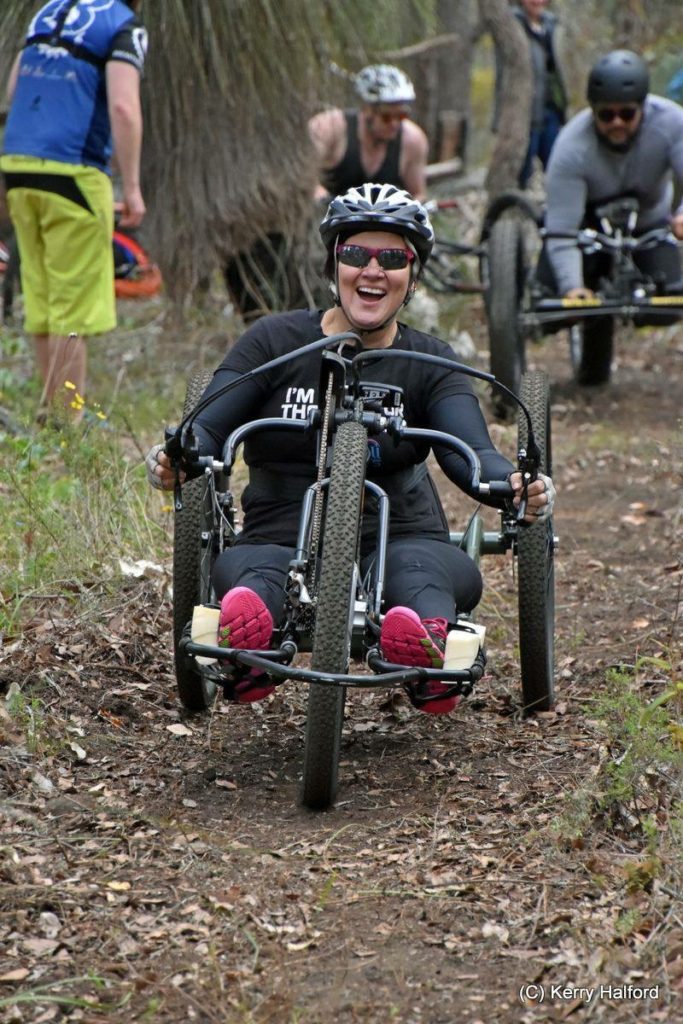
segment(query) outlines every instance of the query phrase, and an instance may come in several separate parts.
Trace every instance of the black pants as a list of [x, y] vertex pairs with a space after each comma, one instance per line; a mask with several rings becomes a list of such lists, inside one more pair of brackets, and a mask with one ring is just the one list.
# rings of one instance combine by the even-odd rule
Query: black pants
[[[422, 618], [443, 618], [453, 622], [456, 613], [471, 612], [481, 599], [482, 579], [478, 567], [464, 551], [451, 544], [432, 539], [412, 538], [390, 542], [387, 547], [384, 611], [397, 605], [409, 606]], [[294, 552], [292, 548], [269, 544], [250, 544], [242, 543], [224, 552], [216, 562], [213, 572], [213, 585], [219, 600], [229, 590], [237, 586], [248, 586], [261, 597], [271, 613], [276, 624], [281, 622], [284, 610], [284, 591], [289, 564]], [[363, 576], [370, 570], [374, 556], [368, 556], [360, 563]]]

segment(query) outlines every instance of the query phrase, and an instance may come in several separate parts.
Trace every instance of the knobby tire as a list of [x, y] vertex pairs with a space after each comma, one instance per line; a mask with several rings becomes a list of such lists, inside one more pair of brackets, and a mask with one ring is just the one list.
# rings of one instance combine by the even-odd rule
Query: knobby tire
[[611, 317], [600, 317], [575, 324], [570, 331], [570, 353], [575, 380], [580, 386], [595, 386], [609, 382], [613, 353], [615, 322]]
[[[554, 539], [552, 517], [545, 521], [526, 526], [520, 525], [517, 542], [517, 563], [521, 678], [524, 707], [526, 712], [547, 711], [552, 707], [554, 698]], [[533, 371], [522, 378], [521, 396], [531, 413], [534, 434], [541, 453], [540, 471], [550, 476], [552, 464], [548, 377], [542, 373]], [[525, 447], [528, 433], [526, 420], [520, 411], [518, 424], [520, 447]]]
[[[336, 435], [322, 541], [322, 556], [312, 651], [311, 668], [316, 672], [347, 673], [350, 659], [351, 631], [355, 595], [354, 578], [359, 542], [361, 501], [367, 453], [367, 436], [365, 428], [357, 422], [348, 422], [341, 425]], [[314, 810], [324, 810], [334, 802], [337, 790], [339, 757], [346, 689], [342, 686], [312, 682], [309, 691], [305, 737], [302, 789], [302, 805]]]
[[[514, 393], [519, 394], [521, 378], [525, 368], [525, 353], [524, 336], [519, 323], [519, 313], [525, 277], [524, 238], [520, 220], [510, 217], [503, 217], [493, 224], [488, 241], [487, 258], [488, 289], [486, 307], [488, 322], [491, 373]], [[504, 416], [510, 413], [513, 406], [512, 400], [493, 389], [493, 402], [497, 413]]]
[[[196, 712], [207, 710], [213, 703], [216, 687], [207, 681], [195, 660], [180, 652], [179, 643], [185, 628], [191, 620], [195, 605], [208, 602], [211, 596], [210, 581], [210, 557], [207, 549], [202, 547], [202, 533], [211, 530], [212, 521], [209, 489], [205, 477], [185, 482], [182, 491], [183, 508], [175, 513], [175, 522], [173, 552], [173, 627], [176, 683], [180, 700], [187, 711]], [[183, 412], [183, 418], [193, 410], [212, 377], [210, 372], [204, 371], [195, 375], [189, 382]]]

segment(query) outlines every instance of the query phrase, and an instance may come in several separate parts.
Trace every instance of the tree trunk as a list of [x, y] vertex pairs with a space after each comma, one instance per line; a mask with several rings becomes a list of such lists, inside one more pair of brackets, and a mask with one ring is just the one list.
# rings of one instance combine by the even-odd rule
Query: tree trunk
[[620, 0], [614, 11], [614, 33], [615, 45], [619, 48], [624, 48], [636, 50], [641, 49], [647, 37], [648, 23], [642, 0]]
[[516, 187], [519, 172], [525, 156], [529, 138], [532, 83], [532, 73], [528, 42], [520, 25], [511, 14], [507, 0], [479, 0], [482, 21], [493, 37], [502, 73], [497, 138], [489, 168], [486, 184], [490, 199], [507, 189]]
[[447, 161], [457, 157], [464, 162], [470, 111], [471, 70], [477, 33], [478, 15], [477, 0], [437, 0], [436, 20], [423, 25], [424, 37], [420, 43], [403, 46], [399, 49], [382, 51], [381, 59], [391, 63], [396, 63], [405, 70], [415, 85], [416, 95], [414, 118], [426, 133], [429, 141], [429, 163]]
[[472, 65], [479, 12], [476, 0], [437, 0], [437, 15], [441, 32], [455, 34], [456, 39], [451, 47], [439, 54], [437, 65], [437, 108], [436, 122], [433, 127], [433, 160], [442, 161], [458, 156], [465, 165], [471, 112], [470, 106]]

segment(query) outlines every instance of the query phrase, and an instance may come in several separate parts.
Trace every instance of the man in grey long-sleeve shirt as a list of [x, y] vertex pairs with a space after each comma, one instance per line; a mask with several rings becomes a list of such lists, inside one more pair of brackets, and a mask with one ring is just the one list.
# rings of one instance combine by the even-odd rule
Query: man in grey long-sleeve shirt
[[[580, 112], [562, 130], [553, 150], [547, 172], [547, 203], [546, 226], [548, 232], [574, 232], [582, 226], [595, 226], [594, 207], [618, 197], [635, 197], [640, 205], [636, 234], [668, 224], [677, 239], [683, 239], [683, 205], [672, 214], [673, 175], [683, 182], [683, 108], [668, 100], [648, 93], [649, 75], [643, 59], [629, 51], [614, 51], [599, 59], [589, 75], [587, 96], [591, 107]], [[599, 283], [600, 264], [591, 257], [584, 259], [573, 241], [548, 238], [539, 264], [538, 279], [558, 294], [571, 298], [589, 298]], [[636, 261], [644, 272], [667, 283], [681, 280], [680, 260], [676, 246], [665, 242], [636, 255]]]

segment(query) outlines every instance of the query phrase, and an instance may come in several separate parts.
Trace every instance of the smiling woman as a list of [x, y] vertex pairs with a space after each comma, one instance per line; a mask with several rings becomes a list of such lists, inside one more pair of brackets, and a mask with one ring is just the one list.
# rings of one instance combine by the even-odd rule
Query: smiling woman
[[[363, 382], [391, 388], [400, 398], [401, 413], [408, 425], [458, 436], [478, 453], [483, 481], [510, 479], [517, 505], [522, 491], [521, 475], [493, 446], [476, 397], [448, 344], [397, 321], [401, 308], [408, 302], [431, 251], [434, 235], [425, 207], [406, 192], [389, 185], [365, 184], [333, 199], [319, 230], [327, 252], [326, 272], [336, 304], [325, 311], [301, 310], [264, 317], [251, 326], [229, 351], [203, 395], [192, 426], [201, 454], [219, 457], [226, 439], [235, 429], [256, 418], [306, 419], [321, 376], [322, 350], [296, 360], [290, 357], [309, 343], [336, 336], [340, 355], [353, 355], [358, 345], [339, 339], [353, 332], [366, 349], [393, 349], [397, 358], [372, 360], [363, 370]], [[478, 567], [463, 549], [450, 544], [447, 520], [426, 465], [429, 443], [396, 439], [381, 431], [367, 457], [365, 440], [359, 455], [365, 473], [387, 494], [390, 504], [381, 644], [386, 659], [409, 666], [442, 667], [448, 625], [477, 606], [483, 585]], [[317, 452], [313, 433], [265, 429], [246, 438], [243, 455], [249, 468], [249, 485], [241, 498], [245, 524], [237, 542], [218, 556], [212, 571], [212, 586], [221, 606], [217, 642], [224, 647], [267, 649], [285, 613], [285, 587], [297, 542], [302, 500], [315, 479]], [[438, 714], [454, 710], [460, 697], [439, 680], [429, 678], [411, 688], [410, 698], [418, 709]], [[363, 516], [359, 572], [364, 579], [376, 557], [377, 499], [369, 497]], [[175, 470], [160, 444], [147, 455], [148, 474], [154, 486], [171, 490], [175, 483]], [[528, 522], [534, 522], [552, 508], [552, 481], [541, 476], [528, 487]], [[451, 451], [437, 447], [434, 453], [447, 476], [466, 491], [471, 489], [466, 463]], [[243, 702], [261, 699], [273, 691], [266, 677], [252, 674], [235, 685], [231, 698]], [[452, 368], [410, 358], [420, 352], [454, 363]], [[254, 380], [251, 371], [272, 361], [274, 365]], [[487, 500], [497, 508], [506, 500], [489, 496]]]
[[366, 184], [333, 199], [320, 229], [328, 254], [325, 272], [330, 282], [336, 305], [324, 314], [323, 326], [327, 334], [352, 329], [360, 333], [366, 347], [389, 347], [397, 334], [396, 318], [402, 307], [410, 301], [423, 268], [431, 252], [434, 234], [424, 207], [407, 193], [392, 185]]
[[[414, 286], [410, 279], [410, 260], [415, 258], [402, 239], [399, 248], [397, 236], [387, 232], [368, 232], [351, 235], [345, 244], [336, 246], [337, 264], [337, 283], [339, 308], [327, 312], [323, 324], [332, 334], [343, 330], [354, 329], [364, 336], [368, 347], [387, 347], [392, 343], [396, 328], [395, 319], [399, 311], [410, 299]], [[364, 263], [349, 262], [349, 250], [353, 261], [364, 257]], [[386, 262], [403, 265], [386, 268]], [[345, 321], [346, 327], [337, 326]]]

